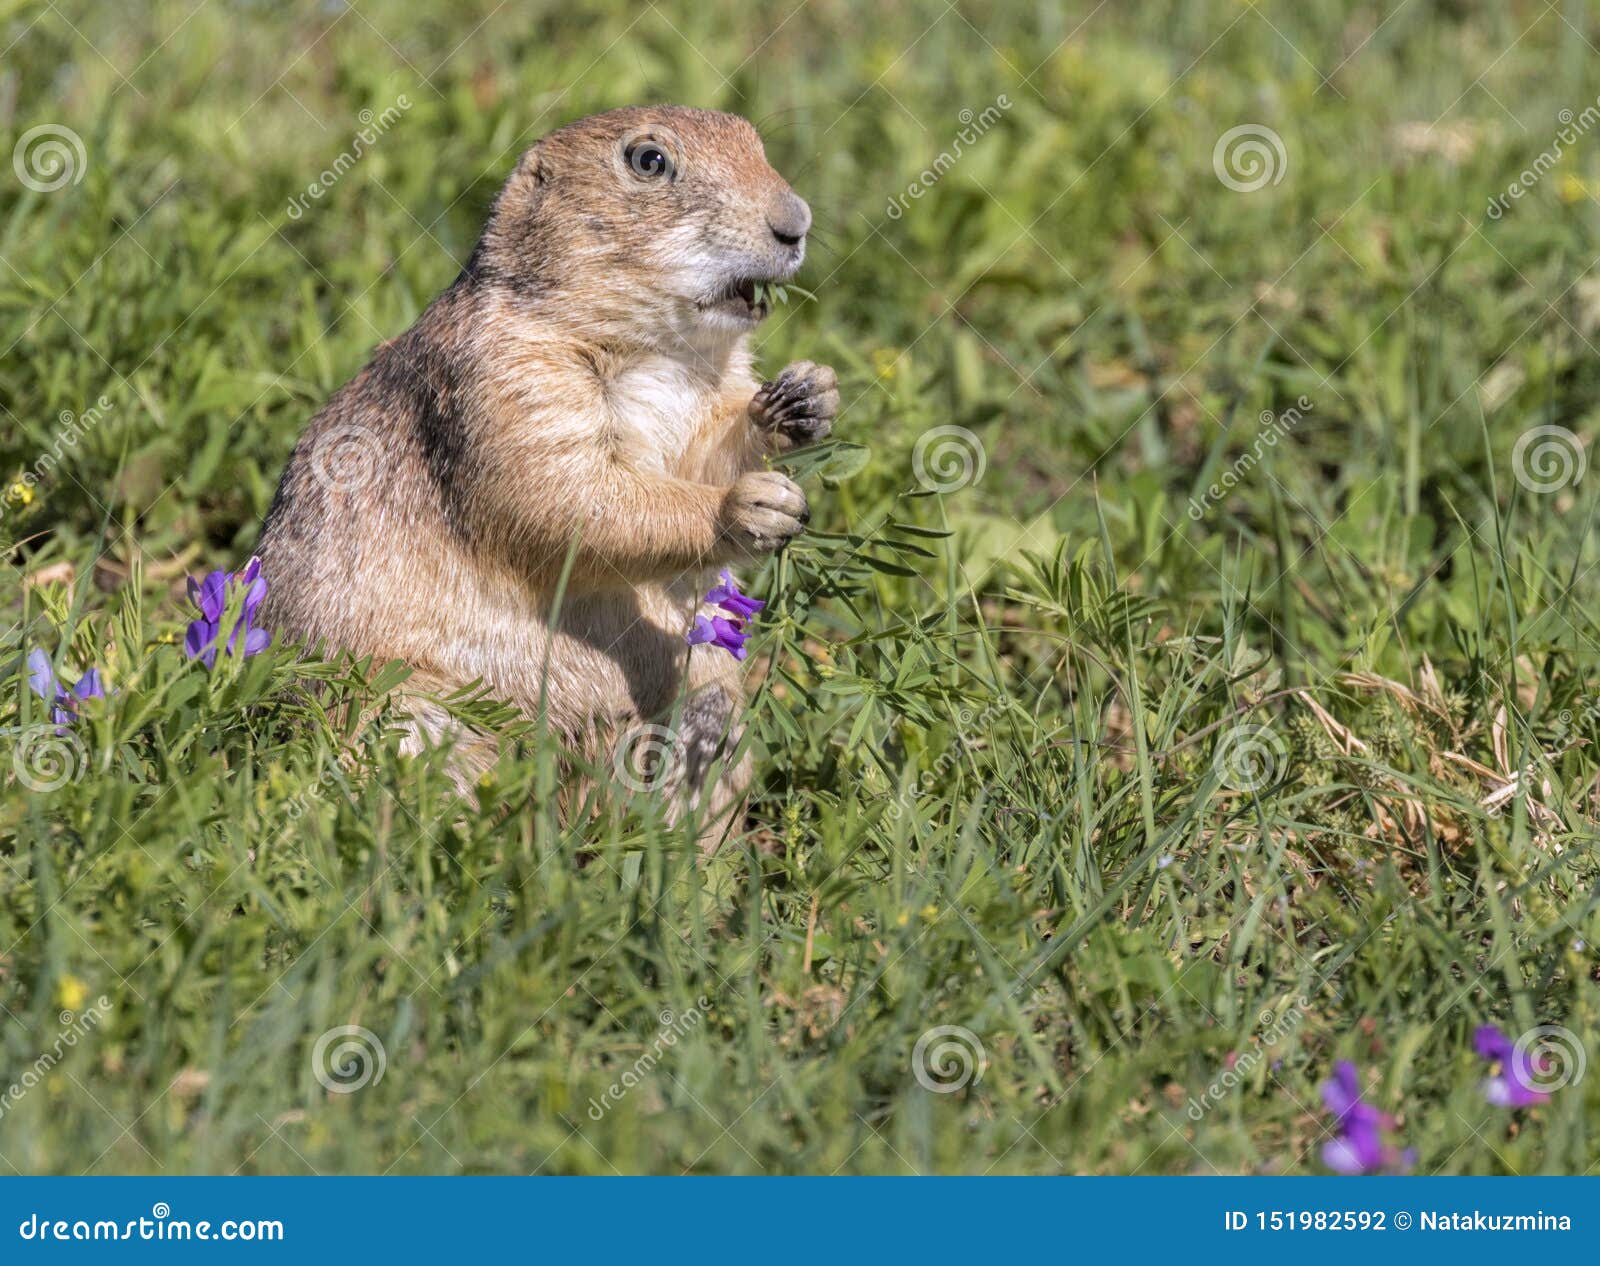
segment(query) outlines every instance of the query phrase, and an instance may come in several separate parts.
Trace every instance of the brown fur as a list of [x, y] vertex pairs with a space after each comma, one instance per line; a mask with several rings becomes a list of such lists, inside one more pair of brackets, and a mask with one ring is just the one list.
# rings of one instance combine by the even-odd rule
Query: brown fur
[[[500, 194], [467, 268], [406, 333], [391, 341], [315, 416], [292, 453], [267, 521], [260, 550], [271, 587], [262, 619], [280, 633], [412, 664], [418, 689], [452, 689], [478, 679], [532, 716], [542, 705], [557, 732], [588, 748], [689, 698], [680, 715], [734, 725], [742, 667], [721, 649], [685, 646], [684, 636], [714, 568], [761, 557], [799, 533], [808, 511], [798, 486], [762, 466], [767, 453], [825, 435], [839, 403], [832, 370], [802, 363], [758, 391], [747, 340], [759, 313], [722, 295], [741, 278], [780, 280], [793, 275], [802, 258], [810, 211], [766, 161], [755, 129], [735, 116], [663, 106], [616, 111], [575, 122], [530, 148]], [[572, 549], [576, 556], [558, 625], [551, 633], [552, 596]], [[642, 143], [671, 156], [670, 177], [639, 169]], [[721, 805], [736, 802], [748, 777], [748, 761], [716, 790]], [[689, 771], [705, 768], [706, 735], [685, 735]], [[418, 725], [438, 733], [443, 718], [419, 708]], [[488, 763], [492, 750], [466, 755], [469, 767]]]

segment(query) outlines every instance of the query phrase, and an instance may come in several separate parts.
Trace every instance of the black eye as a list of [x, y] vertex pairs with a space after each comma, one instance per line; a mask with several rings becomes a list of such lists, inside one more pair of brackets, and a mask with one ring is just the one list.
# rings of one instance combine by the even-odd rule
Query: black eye
[[670, 157], [662, 146], [653, 141], [643, 140], [630, 143], [625, 150], [624, 156], [631, 170], [639, 176], [651, 179], [670, 178], [674, 173], [674, 166]]

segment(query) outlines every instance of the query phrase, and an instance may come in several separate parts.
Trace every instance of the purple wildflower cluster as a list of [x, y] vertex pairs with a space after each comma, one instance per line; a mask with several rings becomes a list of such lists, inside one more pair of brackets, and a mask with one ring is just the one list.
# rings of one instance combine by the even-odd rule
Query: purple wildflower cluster
[[[1394, 1130], [1394, 1120], [1362, 1100], [1359, 1074], [1353, 1062], [1341, 1061], [1334, 1065], [1333, 1077], [1321, 1087], [1324, 1106], [1335, 1118], [1335, 1137], [1323, 1145], [1322, 1158], [1329, 1168], [1344, 1174], [1369, 1174], [1381, 1172], [1405, 1172], [1415, 1163], [1415, 1149], [1401, 1151], [1383, 1141], [1383, 1132]], [[1475, 1030], [1472, 1041], [1477, 1054], [1500, 1070], [1484, 1080], [1481, 1087], [1485, 1100], [1492, 1106], [1514, 1108], [1534, 1106], [1548, 1101], [1549, 1093], [1539, 1088], [1537, 1079], [1544, 1070], [1537, 1060], [1494, 1025], [1483, 1025]]]
[[1324, 1105], [1335, 1118], [1336, 1136], [1323, 1145], [1322, 1158], [1329, 1168], [1344, 1174], [1368, 1174], [1382, 1171], [1403, 1172], [1414, 1164], [1415, 1152], [1412, 1148], [1402, 1152], [1383, 1142], [1382, 1132], [1394, 1128], [1394, 1120], [1362, 1100], [1359, 1072], [1351, 1061], [1340, 1061], [1334, 1065], [1333, 1077], [1321, 1087]]
[[720, 572], [720, 583], [708, 591], [703, 602], [717, 607], [728, 615], [697, 615], [686, 640], [691, 645], [708, 644], [722, 648], [740, 661], [746, 657], [747, 626], [750, 619], [767, 604], [741, 592], [736, 581], [726, 568]]
[[49, 656], [42, 649], [36, 648], [27, 655], [30, 690], [51, 705], [51, 721], [61, 728], [76, 720], [78, 704], [89, 699], [105, 697], [104, 683], [98, 668], [91, 667], [70, 690], [57, 677]]
[[216, 569], [197, 582], [192, 576], [188, 581], [188, 595], [201, 614], [187, 626], [184, 648], [190, 659], [200, 658], [208, 669], [214, 668], [228, 600], [236, 588], [243, 588], [243, 604], [241, 616], [229, 635], [224, 648], [227, 654], [248, 657], [266, 649], [272, 641], [272, 633], [256, 624], [258, 610], [268, 591], [259, 558], [252, 557], [244, 570], [235, 574]]
[[1538, 1088], [1536, 1078], [1541, 1071], [1527, 1051], [1518, 1049], [1512, 1039], [1494, 1025], [1484, 1025], [1475, 1030], [1473, 1040], [1475, 1050], [1484, 1059], [1500, 1066], [1500, 1072], [1485, 1079], [1481, 1086], [1486, 1101], [1495, 1106], [1518, 1108], [1543, 1103], [1550, 1095]]

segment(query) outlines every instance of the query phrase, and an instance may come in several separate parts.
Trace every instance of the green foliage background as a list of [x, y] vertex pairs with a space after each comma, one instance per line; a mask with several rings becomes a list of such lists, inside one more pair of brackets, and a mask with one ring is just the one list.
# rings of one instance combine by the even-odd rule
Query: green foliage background
[[[1596, 1075], [1515, 1116], [1481, 1101], [1472, 1027], [1557, 1025], [1590, 1042], [1596, 1011], [1596, 472], [1538, 494], [1518, 478], [1517, 441], [1533, 427], [1565, 427], [1581, 453], [1596, 429], [1600, 138], [1584, 134], [1496, 218], [1487, 209], [1594, 99], [1600, 16], [1581, 2], [950, 4], [303, 3], [0, 1], [0, 142], [58, 123], [82, 139], [80, 180], [35, 193], [0, 164], [0, 625], [0, 726], [0, 1170], [24, 1172], [1299, 1172], [1315, 1169], [1328, 1124], [1316, 1092], [1335, 1058], [1353, 1058], [1425, 1173], [1586, 1172], [1597, 1159]], [[292, 440], [319, 403], [453, 278], [517, 153], [545, 130], [603, 107], [659, 99], [746, 113], [818, 216], [805, 287], [759, 334], [763, 365], [827, 359], [843, 378], [842, 449], [807, 477], [820, 530], [766, 569], [755, 710], [760, 789], [748, 821], [710, 864], [646, 802], [611, 801], [579, 826], [555, 817], [556, 752], [489, 700], [459, 700], [462, 717], [516, 736], [480, 813], [454, 798], [438, 758], [400, 759], [384, 702], [395, 673], [273, 653], [207, 673], [181, 656], [183, 574], [245, 562]], [[21, 663], [36, 646], [73, 676], [99, 663], [116, 691], [57, 740], [65, 777], [43, 792], [18, 777], [48, 728]], [[965, 427], [982, 447], [982, 478], [937, 496], [918, 485], [915, 446], [933, 426]], [[367, 1028], [384, 1049], [383, 1077], [345, 1095], [318, 1081], [316, 1041], [344, 1024]], [[1213, 147], [1241, 123], [1271, 128], [1284, 146], [1276, 180], [1244, 193], [1217, 179]], [[959, 1025], [972, 1076], [946, 1094], [914, 1075], [920, 1036]], [[899, 217], [888, 208], [990, 106], [999, 116]], [[307, 193], [364, 126], [404, 99], [392, 125], [316, 197]], [[106, 1018], [62, 1054], [63, 1017], [105, 996]], [[1245, 783], [1226, 757], [1249, 737], [1261, 758]], [[1273, 444], [1260, 417], [1301, 411]]]

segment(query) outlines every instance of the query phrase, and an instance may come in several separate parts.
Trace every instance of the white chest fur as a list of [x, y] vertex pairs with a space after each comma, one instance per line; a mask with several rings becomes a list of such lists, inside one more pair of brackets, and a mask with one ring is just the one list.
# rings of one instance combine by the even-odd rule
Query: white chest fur
[[670, 470], [687, 449], [696, 421], [714, 401], [716, 387], [701, 370], [670, 356], [655, 354], [639, 358], [616, 371], [605, 383], [605, 402], [611, 439], [641, 467], [665, 473]]

